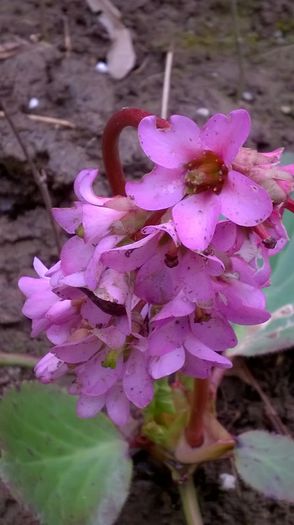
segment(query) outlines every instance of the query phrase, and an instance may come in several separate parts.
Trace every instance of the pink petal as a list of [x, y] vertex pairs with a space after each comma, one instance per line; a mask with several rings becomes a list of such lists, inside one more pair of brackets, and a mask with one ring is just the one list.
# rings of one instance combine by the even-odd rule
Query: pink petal
[[48, 270], [46, 266], [36, 257], [34, 257], [33, 264], [33, 266], [37, 274], [41, 277], [45, 277], [46, 274]]
[[81, 418], [92, 418], [96, 416], [102, 409], [105, 403], [105, 395], [97, 396], [93, 396], [81, 395], [77, 403], [77, 415]]
[[22, 309], [22, 313], [28, 318], [33, 319], [39, 318], [44, 316], [52, 305], [56, 303], [59, 299], [57, 295], [52, 292], [48, 290], [48, 291], [37, 293], [33, 295], [26, 300]]
[[53, 344], [58, 346], [62, 345], [68, 341], [70, 337], [72, 332], [77, 326], [80, 322], [80, 317], [78, 313], [75, 317], [64, 323], [60, 325], [54, 324], [49, 327], [46, 331], [46, 334], [48, 338]]
[[110, 320], [111, 316], [105, 313], [97, 306], [91, 301], [88, 298], [83, 304], [81, 308], [81, 314], [82, 318], [88, 322], [93, 327], [99, 325], [99, 326], [107, 324]]
[[212, 151], [217, 154], [223, 159], [225, 163], [230, 163], [236, 156], [240, 148], [246, 140], [249, 134], [251, 125], [251, 121], [249, 113], [246, 110], [241, 109], [230, 112], [228, 116], [221, 114], [216, 114], [210, 118], [204, 127], [201, 131], [201, 140], [204, 149]]
[[230, 171], [227, 178], [220, 195], [221, 205], [221, 210], [224, 215], [233, 222], [242, 226], [254, 226], [262, 222], [270, 216], [273, 208], [272, 202], [267, 192], [259, 185], [247, 177], [235, 171]]
[[172, 351], [159, 357], [152, 357], [149, 365], [149, 369], [151, 376], [155, 379], [159, 379], [168, 376], [182, 368], [184, 364], [185, 360], [185, 351], [183, 347], [180, 347]]
[[216, 366], [227, 368], [231, 368], [232, 364], [230, 360], [218, 353], [213, 351], [207, 346], [198, 340], [193, 334], [189, 334], [185, 340], [184, 346], [192, 355], [198, 358], [208, 362]]
[[180, 319], [182, 320], [171, 321], [166, 323], [162, 326], [154, 329], [151, 333], [149, 337], [149, 354], [152, 356], [161, 356], [168, 353], [178, 349], [182, 347], [183, 342], [186, 336], [188, 329], [188, 324], [186, 319]]
[[211, 374], [212, 364], [208, 362], [198, 358], [188, 352], [187, 351], [186, 356], [185, 364], [181, 372], [187, 375], [195, 378], [204, 379], [208, 378]]
[[217, 303], [222, 314], [226, 316], [230, 322], [247, 325], [263, 323], [270, 318], [270, 314], [265, 309], [265, 297], [262, 291], [254, 287], [236, 280], [233, 280], [229, 283], [223, 284], [222, 289], [219, 290]]
[[128, 293], [128, 286], [129, 282], [127, 274], [124, 274], [116, 271], [111, 268], [107, 268], [103, 273], [99, 281], [98, 286], [95, 292], [96, 297], [109, 302], [122, 305], [125, 303]]
[[78, 272], [84, 270], [94, 252], [94, 248], [92, 245], [84, 243], [84, 240], [77, 236], [74, 236], [67, 241], [63, 246], [61, 252], [61, 268], [65, 275], [67, 275]]
[[170, 170], [160, 166], [155, 166], [153, 170], [137, 182], [127, 182], [126, 187], [126, 192], [129, 197], [134, 200], [136, 205], [146, 210], [158, 210], [168, 208], [172, 206], [182, 199], [184, 192], [184, 174], [181, 169]]
[[188, 252], [183, 258], [180, 264], [180, 274], [181, 286], [186, 296], [190, 301], [195, 302], [199, 305], [205, 307], [209, 306], [213, 303], [214, 293], [210, 277], [206, 270], [207, 260], [199, 255], [191, 252]]
[[180, 242], [173, 222], [170, 219], [170, 221], [156, 225], [152, 225], [144, 227], [141, 231], [146, 235], [147, 234], [151, 234], [160, 231], [167, 233], [171, 238], [176, 246], [180, 246]]
[[226, 252], [233, 248], [236, 241], [237, 229], [236, 224], [229, 221], [222, 221], [217, 224], [214, 235], [212, 241], [213, 246], [218, 250]]
[[103, 253], [113, 248], [121, 239], [121, 237], [116, 235], [109, 235], [101, 240], [96, 247], [93, 255], [90, 260], [88, 265], [85, 271], [85, 279], [87, 287], [91, 290], [95, 290], [102, 274], [105, 268], [101, 261], [101, 257]]
[[129, 401], [125, 395], [122, 386], [118, 385], [114, 385], [111, 390], [107, 393], [106, 402], [106, 406], [107, 412], [109, 416], [116, 425], [122, 426], [128, 423], [130, 416], [130, 405]]
[[98, 177], [99, 173], [97, 169], [85, 169], [80, 172], [77, 176], [74, 183], [74, 191], [78, 199], [83, 202], [99, 206], [101, 206], [105, 203], [111, 199], [108, 197], [100, 197], [95, 194], [93, 190], [92, 185], [96, 177]]
[[76, 312], [76, 308], [72, 306], [72, 304], [71, 300], [61, 300], [52, 305], [48, 311], [47, 310], [46, 316], [52, 323], [56, 324], [60, 324], [69, 320]]
[[199, 194], [190, 196], [181, 201], [173, 208], [172, 212], [173, 218], [178, 235], [182, 243], [188, 248], [195, 250], [205, 250], [209, 244], [213, 236], [218, 218], [220, 213], [220, 206], [219, 197], [214, 194], [208, 192], [204, 192]]
[[82, 223], [82, 209], [80, 203], [74, 203], [74, 207], [70, 208], [53, 208], [52, 213], [55, 220], [67, 233], [71, 234], [75, 234], [77, 229]]
[[49, 383], [58, 378], [62, 376], [66, 373], [68, 368], [67, 365], [60, 360], [53, 354], [49, 352], [38, 362], [34, 369], [35, 375], [37, 379], [43, 383]]
[[195, 304], [190, 301], [186, 296], [182, 289], [177, 296], [169, 302], [162, 306], [160, 312], [153, 317], [154, 321], [168, 318], [173, 317], [182, 317], [191, 314], [195, 308]]
[[143, 408], [150, 403], [153, 397], [153, 383], [147, 369], [147, 364], [145, 356], [141, 352], [133, 351], [130, 356], [126, 364], [125, 373], [123, 379], [123, 389], [128, 399], [138, 408]]
[[237, 339], [234, 331], [230, 324], [224, 318], [217, 316], [219, 317], [213, 317], [207, 321], [201, 322], [191, 322], [191, 328], [194, 335], [203, 343], [209, 347], [216, 351], [223, 351], [229, 348], [234, 347], [237, 343]]
[[118, 247], [108, 251], [103, 254], [101, 259], [103, 264], [121, 272], [128, 272], [140, 267], [144, 263], [155, 253], [159, 239], [159, 234], [155, 232], [133, 243]]
[[170, 301], [178, 292], [178, 284], [177, 280], [178, 272], [178, 267], [168, 268], [164, 262], [164, 253], [158, 251], [158, 253], [145, 263], [139, 270], [136, 277], [135, 286], [135, 294], [140, 298], [150, 303], [157, 304], [163, 304]]
[[120, 220], [124, 216], [126, 212], [119, 211], [106, 207], [100, 207], [94, 206], [90, 204], [84, 204], [82, 208], [82, 220], [85, 234], [84, 235], [85, 241], [94, 243], [98, 241], [102, 237], [109, 232], [110, 228], [114, 222]]
[[37, 318], [32, 320], [32, 325], [31, 336], [34, 337], [38, 336], [42, 331], [46, 331], [50, 325], [50, 321], [49, 321], [45, 318], [40, 318], [42, 319]]
[[138, 127], [139, 140], [142, 148], [146, 155], [155, 163], [168, 168], [178, 168], [194, 158], [200, 149], [199, 135], [200, 131], [196, 123], [187, 117], [178, 115], [173, 115], [170, 119], [170, 127], [166, 129], [157, 128], [156, 123], [156, 116], [151, 116], [143, 118]]
[[56, 346], [51, 350], [58, 358], [67, 363], [72, 364], [80, 363], [89, 360], [101, 347], [101, 342], [97, 338], [93, 336], [89, 336], [88, 338], [82, 341], [71, 342], [64, 344], [60, 346]]
[[106, 351], [100, 352], [87, 362], [76, 369], [78, 383], [82, 393], [93, 396], [105, 394], [120, 378], [123, 370], [122, 358], [118, 357], [115, 368], [103, 366], [107, 353]]
[[85, 272], [83, 271], [79, 272], [76, 272], [71, 274], [64, 277], [60, 280], [60, 284], [63, 284], [68, 286], [80, 288], [81, 287], [86, 287]]
[[18, 282], [18, 286], [21, 291], [26, 297], [30, 297], [36, 294], [50, 290], [49, 279], [43, 278], [37, 278], [24, 276], [20, 278]]

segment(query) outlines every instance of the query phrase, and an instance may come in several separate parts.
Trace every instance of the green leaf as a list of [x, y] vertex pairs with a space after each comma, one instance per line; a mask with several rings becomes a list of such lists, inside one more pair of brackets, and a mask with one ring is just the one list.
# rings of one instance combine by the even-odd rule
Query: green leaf
[[239, 436], [237, 446], [235, 450], [235, 458], [237, 471], [243, 480], [257, 490], [261, 492], [266, 496], [285, 501], [294, 502], [294, 441], [287, 437], [271, 434], [264, 431], [250, 431]]
[[167, 379], [160, 379], [155, 382], [155, 390], [153, 399], [146, 409], [145, 413], [156, 419], [162, 415], [162, 413], [171, 414], [175, 414], [175, 409], [173, 401], [172, 393], [172, 389], [168, 383]]
[[239, 340], [238, 344], [235, 348], [229, 349], [225, 354], [230, 357], [238, 356], [253, 357], [267, 354], [289, 349], [293, 347], [294, 341], [294, 304], [292, 305], [287, 305], [278, 309], [272, 316], [270, 320], [260, 326], [246, 327], [246, 332], [244, 329], [243, 336]]
[[116, 519], [128, 493], [131, 474], [131, 463], [128, 457], [127, 444], [114, 426], [103, 414], [91, 420], [82, 420], [77, 417], [75, 411], [75, 399], [60, 390], [35, 383], [24, 383], [19, 391], [13, 390], [9, 391], [0, 404], [0, 438], [4, 450], [0, 465], [1, 476], [39, 515], [42, 523], [49, 525], [111, 525]]
[[281, 159], [281, 165], [293, 164], [294, 162], [294, 153], [292, 152], [287, 151], [283, 153]]
[[271, 319], [262, 325], [251, 327], [247, 327], [240, 332], [239, 343], [235, 348], [228, 350], [227, 355], [232, 356], [240, 355], [247, 356], [256, 356], [275, 352], [292, 348], [294, 343], [294, 273], [293, 269], [294, 251], [294, 220], [293, 215], [286, 211], [284, 215], [284, 223], [287, 229], [290, 239], [285, 249], [280, 253], [271, 259], [272, 271], [271, 286], [264, 291], [267, 297], [267, 309], [273, 313]]

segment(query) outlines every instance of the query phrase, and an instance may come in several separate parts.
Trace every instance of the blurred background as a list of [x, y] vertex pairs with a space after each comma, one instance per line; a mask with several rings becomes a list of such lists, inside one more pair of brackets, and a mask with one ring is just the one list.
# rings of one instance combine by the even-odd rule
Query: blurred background
[[[294, 27], [294, 3], [290, 0], [250, 0], [236, 4], [236, 0], [113, 0], [113, 4], [106, 0], [0, 0], [0, 94], [3, 105], [0, 118], [0, 351], [41, 355], [49, 345], [43, 338], [30, 339], [30, 322], [21, 315], [22, 299], [17, 289], [19, 275], [32, 274], [31, 265], [35, 254], [48, 266], [56, 261], [57, 254], [50, 223], [30, 166], [5, 116], [5, 111], [9, 114], [34, 166], [46, 178], [54, 206], [67, 205], [73, 200], [72, 182], [79, 169], [98, 166], [102, 171], [95, 190], [106, 195], [110, 190], [103, 175], [101, 140], [104, 125], [113, 112], [124, 106], [135, 106], [160, 115], [162, 108], [162, 91], [167, 51], [173, 50], [168, 112], [187, 115], [202, 125], [213, 112], [227, 112], [240, 106], [250, 110], [253, 124], [249, 145], [267, 152], [283, 145], [288, 152], [294, 151], [294, 77], [293, 73]], [[249, 489], [233, 494], [220, 489], [219, 474], [232, 471], [229, 463], [224, 466], [213, 465], [200, 469], [199, 486], [205, 481], [206, 487], [201, 496], [206, 503], [206, 523], [262, 525], [272, 522], [294, 524], [294, 517], [289, 505], [268, 501]], [[181, 525], [182, 517], [177, 496], [165, 480], [143, 456], [139, 454], [133, 490], [118, 525], [159, 524]], [[257, 426], [270, 429], [259, 396], [248, 386], [235, 378], [228, 378], [222, 388], [220, 406], [222, 421], [232, 433]], [[254, 372], [288, 428], [294, 430], [294, 411], [291, 402], [293, 382], [287, 354], [254, 360]], [[39, 523], [10, 496], [8, 489], [0, 485], [0, 525], [33, 525]], [[141, 177], [146, 168], [132, 132], [123, 132], [120, 149], [128, 177]], [[15, 367], [0, 368], [0, 390], [33, 376], [31, 371]]]

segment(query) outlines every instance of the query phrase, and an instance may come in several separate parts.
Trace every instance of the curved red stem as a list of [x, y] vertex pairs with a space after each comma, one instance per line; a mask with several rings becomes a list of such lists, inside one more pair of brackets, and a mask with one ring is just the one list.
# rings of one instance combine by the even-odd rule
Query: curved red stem
[[[109, 120], [105, 127], [102, 139], [102, 148], [105, 171], [114, 195], [125, 195], [125, 177], [119, 155], [119, 138], [120, 134], [124, 128], [129, 127], [137, 128], [141, 120], [145, 117], [152, 114], [138, 108], [123, 108], [123, 109], [115, 113]], [[169, 127], [168, 121], [157, 117], [156, 123], [158, 127], [163, 128]]]

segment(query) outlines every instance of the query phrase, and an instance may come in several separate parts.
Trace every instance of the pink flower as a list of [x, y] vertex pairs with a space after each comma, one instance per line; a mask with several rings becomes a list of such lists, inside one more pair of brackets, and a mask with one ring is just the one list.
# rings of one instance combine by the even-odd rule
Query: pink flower
[[250, 127], [250, 117], [245, 110], [240, 109], [232, 112], [227, 116], [216, 113], [201, 130], [193, 121], [186, 117], [175, 115], [170, 118], [170, 129], [160, 129], [156, 127], [156, 118], [152, 116], [144, 118], [140, 123], [138, 130], [141, 147], [148, 157], [156, 164], [153, 170], [139, 182], [128, 182], [126, 186], [127, 193], [139, 207], [148, 210], [158, 210], [172, 207], [172, 215], [179, 238], [184, 245], [191, 249], [204, 250], [211, 241], [220, 213], [238, 225], [251, 227], [264, 221], [272, 211], [271, 199], [262, 187], [232, 168], [233, 161], [248, 135]]

